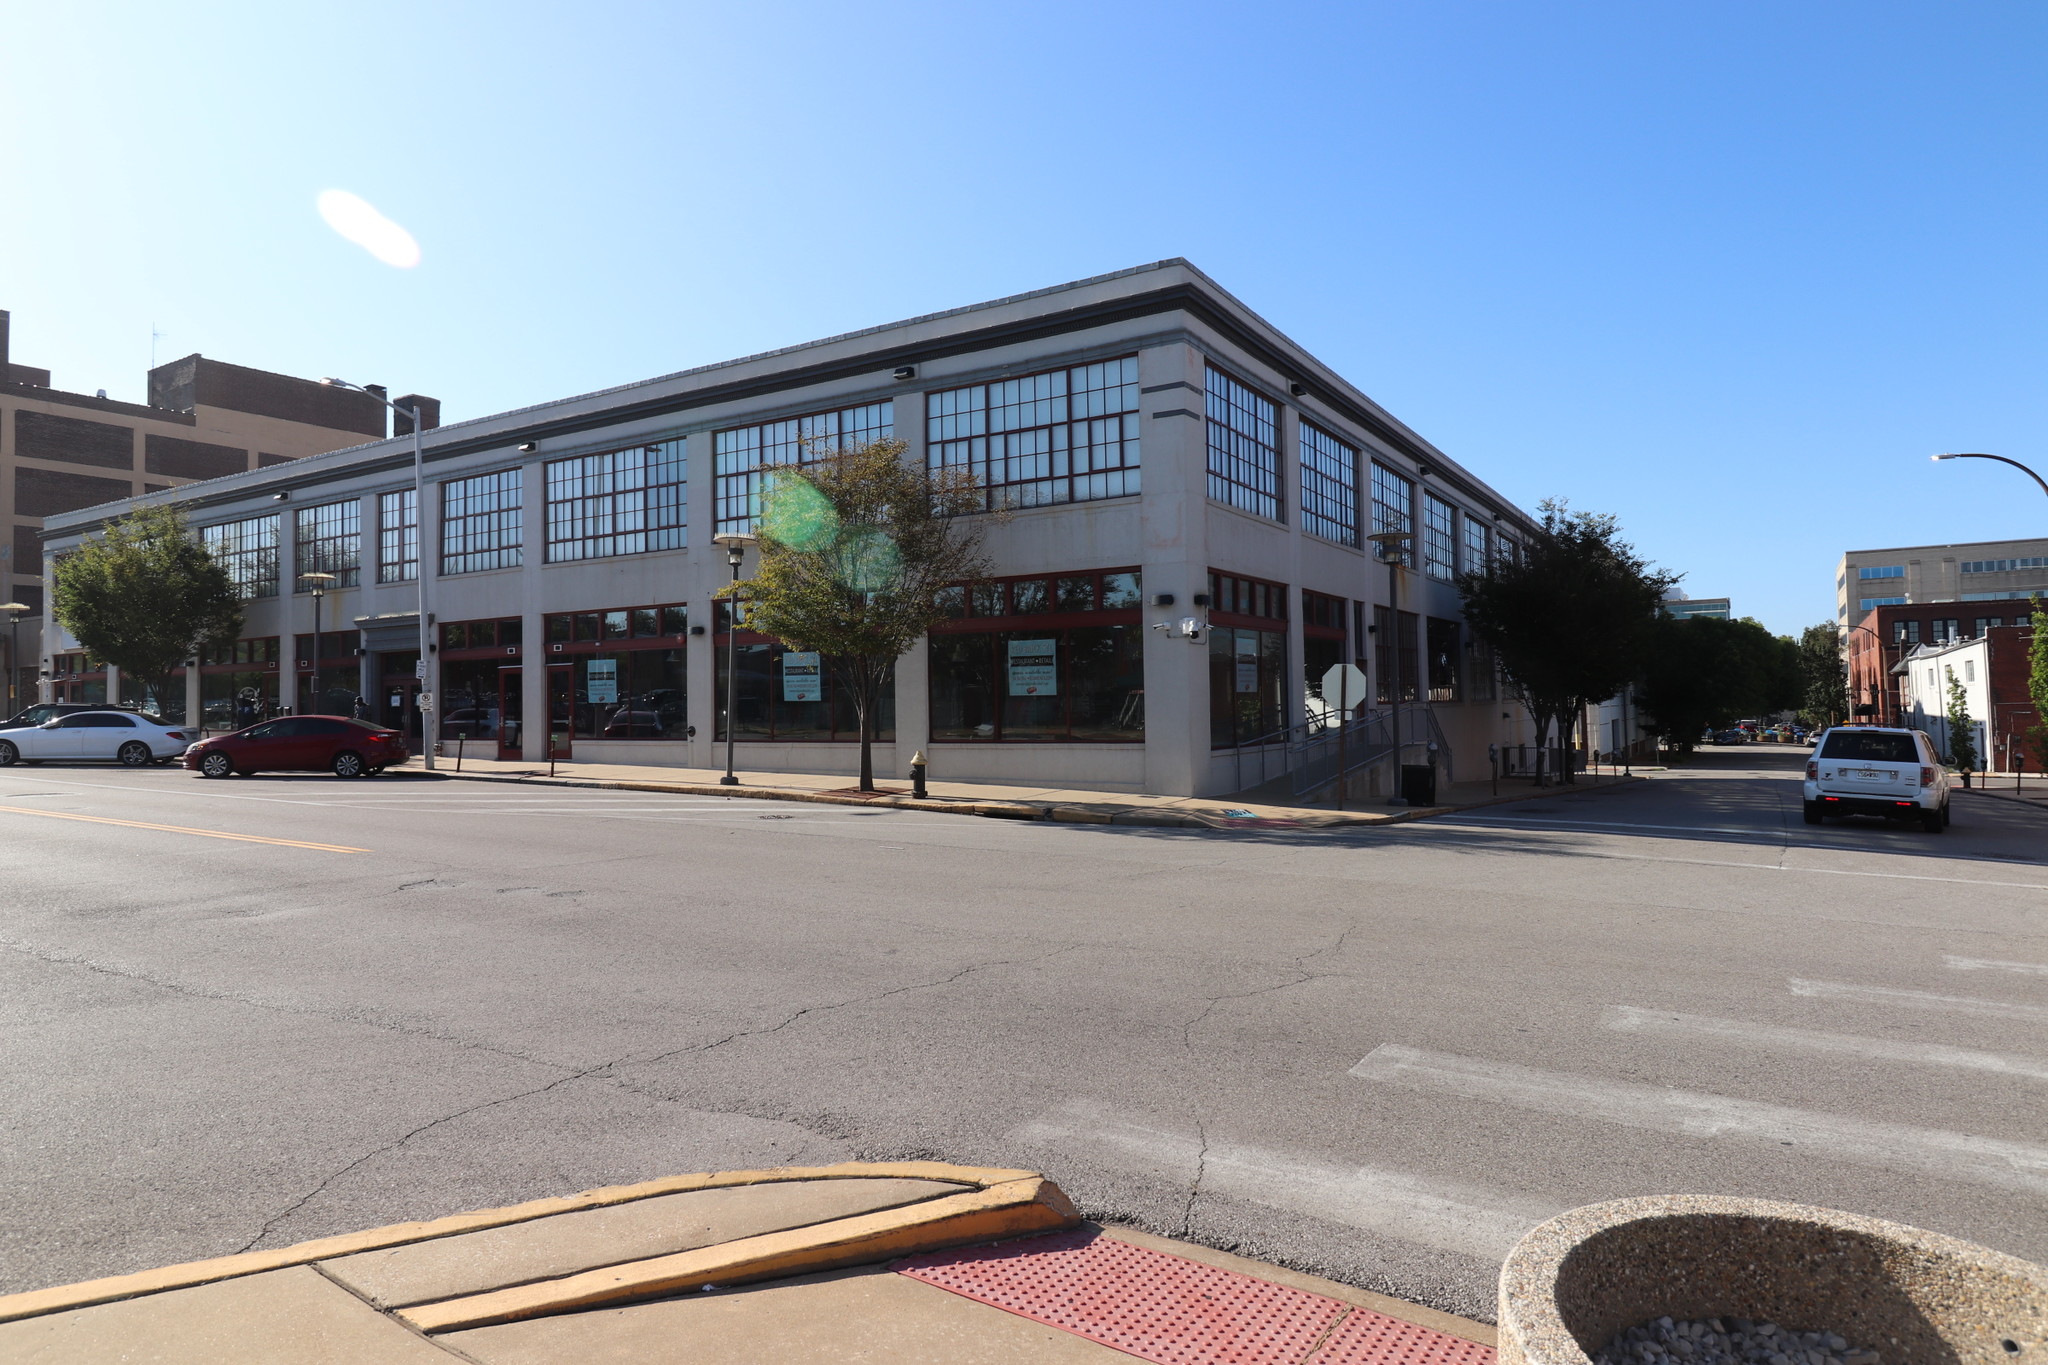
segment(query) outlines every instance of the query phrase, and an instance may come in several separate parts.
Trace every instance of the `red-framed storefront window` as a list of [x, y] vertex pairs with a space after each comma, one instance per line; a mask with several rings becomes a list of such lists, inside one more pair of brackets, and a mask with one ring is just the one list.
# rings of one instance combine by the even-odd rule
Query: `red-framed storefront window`
[[203, 654], [200, 659], [202, 723], [211, 730], [236, 730], [278, 713], [282, 705], [279, 637], [246, 638]]
[[[1306, 590], [1302, 593], [1301, 630], [1303, 638], [1303, 664], [1305, 695], [1332, 708], [1339, 702], [1335, 695], [1324, 697], [1322, 680], [1332, 666], [1343, 661], [1363, 665], [1350, 644], [1346, 627], [1351, 615], [1347, 602], [1343, 598]], [[1369, 696], [1355, 695], [1348, 698], [1354, 715], [1371, 700]]]
[[1284, 682], [1289, 614], [1287, 585], [1214, 569], [1210, 570], [1209, 647], [1212, 746], [1221, 748], [1262, 739], [1286, 727]]
[[[570, 672], [571, 734], [582, 739], [680, 740], [688, 738], [686, 656], [690, 626], [685, 603], [553, 613], [543, 619], [548, 663], [565, 665]], [[505, 648], [502, 620], [491, 647], [502, 657]]]
[[1144, 699], [1140, 574], [1135, 567], [995, 578], [946, 590], [953, 617], [930, 632], [931, 739], [935, 742], [1139, 742], [1143, 739]]
[[[740, 603], [737, 639], [728, 634], [729, 602], [715, 602], [714, 665], [717, 705], [717, 739], [724, 740], [728, 671], [737, 674], [734, 738], [741, 742], [859, 742], [859, 720], [851, 689], [846, 685], [835, 660], [789, 648], [784, 642], [746, 628], [746, 607]], [[895, 741], [895, 698], [893, 674], [882, 683], [872, 735], [878, 743]]]

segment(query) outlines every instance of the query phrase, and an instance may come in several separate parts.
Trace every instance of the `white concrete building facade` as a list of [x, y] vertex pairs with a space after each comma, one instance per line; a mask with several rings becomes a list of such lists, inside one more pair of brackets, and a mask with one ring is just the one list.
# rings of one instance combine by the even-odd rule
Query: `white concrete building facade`
[[[952, 620], [899, 662], [876, 771], [900, 776], [924, 748], [934, 777], [1186, 794], [1240, 791], [1286, 767], [1286, 736], [1323, 712], [1316, 681], [1332, 663], [1354, 660], [1369, 677], [1366, 711], [1406, 698], [1406, 737], [1436, 737], [1458, 776], [1484, 776], [1488, 744], [1514, 740], [1517, 719], [1486, 656], [1465, 633], [1453, 577], [1530, 536], [1532, 519], [1193, 268], [1174, 260], [427, 431], [424, 499], [414, 499], [410, 440], [390, 439], [50, 518], [44, 536], [53, 557], [135, 502], [178, 504], [245, 585], [248, 639], [187, 669], [182, 707], [215, 727], [246, 721], [253, 706], [346, 711], [359, 693], [373, 718], [419, 730], [422, 687], [438, 701], [430, 723], [446, 744], [544, 761], [555, 734], [577, 760], [714, 766], [719, 759], [727, 635], [712, 599], [730, 575], [714, 533], [750, 527], [763, 466], [887, 434], [907, 442], [909, 460], [972, 468], [1011, 517], [988, 530], [995, 580], [961, 587]], [[858, 745], [830, 666], [742, 631], [736, 714], [741, 770], [853, 772]], [[1389, 570], [1366, 537], [1388, 528], [1413, 532], [1410, 565]], [[335, 572], [317, 652], [306, 572]], [[435, 649], [418, 670], [417, 600], [423, 567]]]

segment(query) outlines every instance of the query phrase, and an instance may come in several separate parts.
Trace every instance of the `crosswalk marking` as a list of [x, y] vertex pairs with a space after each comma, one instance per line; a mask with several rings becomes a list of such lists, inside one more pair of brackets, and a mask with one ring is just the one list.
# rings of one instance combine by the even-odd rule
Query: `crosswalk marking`
[[1609, 1006], [1602, 1012], [1602, 1027], [1621, 1032], [1711, 1039], [1767, 1049], [1859, 1055], [1877, 1059], [1967, 1069], [2048, 1081], [2048, 1063], [2025, 1057], [1893, 1039], [1861, 1037], [1625, 1006]]
[[1847, 1162], [2048, 1195], [2048, 1147], [1822, 1113], [1706, 1093], [1551, 1071], [1383, 1043], [1351, 1069], [1350, 1074], [1369, 1081], [1511, 1105], [1520, 1108], [1699, 1138], [1774, 1142]]
[[2048, 1024], [2048, 1007], [1972, 997], [1960, 997], [1912, 990], [1792, 978], [1787, 982], [1792, 993], [1796, 995], [2020, 1020]]
[[1951, 955], [1944, 955], [1945, 965], [1954, 970], [1991, 970], [2033, 975], [2048, 976], [2048, 964], [1970, 958]]

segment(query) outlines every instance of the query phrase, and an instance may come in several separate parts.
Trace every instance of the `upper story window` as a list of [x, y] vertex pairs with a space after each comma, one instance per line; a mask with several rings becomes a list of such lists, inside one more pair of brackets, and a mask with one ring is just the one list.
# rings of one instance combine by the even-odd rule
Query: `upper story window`
[[1277, 521], [1281, 519], [1277, 450], [1277, 408], [1272, 401], [1219, 369], [1209, 367], [1206, 387], [1208, 496], [1226, 504]]
[[442, 483], [441, 574], [456, 574], [519, 566], [522, 561], [522, 471], [516, 468]]
[[310, 591], [314, 585], [306, 582], [303, 576], [316, 572], [334, 575], [334, 582], [322, 585], [327, 588], [350, 588], [358, 586], [360, 570], [360, 501], [351, 500], [295, 510], [294, 592]]
[[809, 464], [837, 450], [855, 447], [893, 436], [893, 402], [886, 402], [842, 409], [716, 432], [713, 437], [715, 528], [718, 532], [751, 532], [758, 513], [763, 468], [775, 466]]
[[1409, 481], [1385, 466], [1375, 462], [1371, 467], [1372, 533], [1413, 531], [1413, 488]]
[[378, 495], [378, 583], [392, 583], [417, 580], [419, 571], [419, 528], [416, 489], [409, 488]]
[[677, 438], [645, 445], [549, 462], [546, 466], [546, 561], [552, 563], [681, 548], [686, 545], [687, 482], [685, 439]]
[[1960, 573], [1967, 574], [2007, 572], [2019, 570], [2048, 568], [2048, 557], [2030, 557], [1975, 561], [1965, 561], [1960, 564]]
[[1254, 579], [1212, 570], [1209, 575], [1211, 612], [1281, 621], [1288, 619], [1287, 587], [1283, 584]]
[[928, 460], [931, 469], [966, 469], [977, 478], [987, 507], [1028, 507], [1133, 495], [1141, 490], [1137, 357], [1124, 358], [928, 394], [927, 400]]
[[1490, 561], [1489, 530], [1486, 524], [1477, 518], [1468, 515], [1463, 522], [1463, 569], [1468, 572], [1479, 572], [1485, 569]]
[[1865, 598], [1859, 599], [1859, 609], [1866, 611], [1879, 606], [1904, 604], [1907, 600], [1903, 597], [1879, 597], [1877, 598]]
[[1901, 578], [1905, 576], [1904, 566], [1873, 566], [1858, 568], [1858, 577], [1863, 580]]
[[1300, 485], [1303, 531], [1343, 544], [1355, 546], [1360, 543], [1357, 489], [1359, 451], [1304, 419], [1299, 425]]
[[279, 516], [272, 514], [201, 528], [201, 543], [226, 570], [238, 594], [245, 599], [276, 597], [279, 586]]
[[1894, 622], [1894, 638], [1896, 643], [1909, 644], [1918, 644], [1920, 640], [1920, 623], [1915, 620]]
[[1455, 511], [1454, 505], [1426, 491], [1423, 498], [1422, 563], [1428, 577], [1446, 580], [1453, 578], [1456, 572]]

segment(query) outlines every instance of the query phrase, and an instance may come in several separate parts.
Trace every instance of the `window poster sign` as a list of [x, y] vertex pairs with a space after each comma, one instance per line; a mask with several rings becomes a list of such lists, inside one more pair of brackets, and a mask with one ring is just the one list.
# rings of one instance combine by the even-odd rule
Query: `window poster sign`
[[1256, 632], [1238, 632], [1235, 641], [1235, 692], [1240, 693], [1257, 693], [1259, 688], [1258, 643]]
[[587, 662], [586, 682], [588, 701], [593, 704], [614, 704], [618, 701], [617, 659], [590, 658]]
[[822, 682], [821, 655], [816, 652], [785, 651], [781, 657], [783, 680], [784, 700], [790, 702], [816, 702], [822, 700]]
[[1056, 639], [1040, 639], [1036, 640], [1012, 640], [1008, 642], [1008, 694], [1013, 697], [1052, 696], [1057, 694]]

